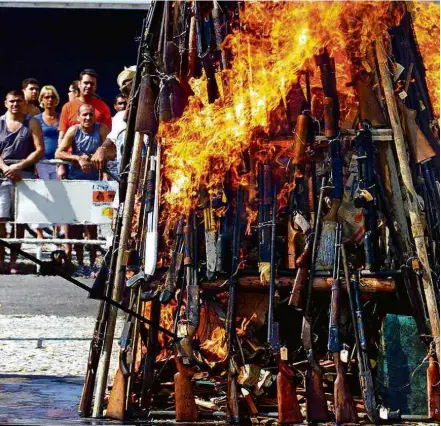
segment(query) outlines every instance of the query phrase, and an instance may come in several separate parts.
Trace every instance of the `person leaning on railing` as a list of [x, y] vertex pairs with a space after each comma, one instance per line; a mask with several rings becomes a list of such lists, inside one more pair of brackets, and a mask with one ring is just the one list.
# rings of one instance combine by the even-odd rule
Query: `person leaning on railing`
[[[67, 175], [70, 180], [99, 180], [99, 172], [91, 166], [90, 158], [105, 139], [110, 130], [105, 125], [95, 122], [95, 111], [92, 105], [83, 104], [79, 107], [77, 119], [79, 123], [69, 128], [65, 134], [55, 154], [55, 158], [71, 162], [72, 164], [68, 166]], [[67, 238], [81, 239], [83, 231], [89, 232], [90, 239], [97, 239], [97, 225], [67, 225]], [[91, 271], [84, 265], [83, 248], [82, 244], [75, 244], [75, 250], [79, 266], [76, 275], [89, 275]], [[92, 270], [96, 269], [95, 261], [96, 259], [96, 246], [91, 246], [90, 251], [90, 266]], [[72, 249], [72, 245], [66, 244], [66, 253], [69, 259], [71, 259]]]
[[[6, 228], [5, 223], [13, 219], [14, 195], [14, 183], [19, 181], [23, 178], [34, 178], [34, 165], [44, 156], [45, 152], [41, 127], [36, 119], [25, 113], [25, 102], [22, 90], [12, 90], [7, 93], [5, 100], [6, 114], [0, 117], [0, 169], [6, 179], [0, 181], [0, 238], [4, 238], [6, 234]], [[10, 273], [17, 273], [17, 252], [12, 249], [10, 260]], [[4, 260], [6, 251], [1, 246], [0, 251], [0, 271], [6, 272]], [[17, 225], [15, 238], [24, 238], [24, 229], [22, 225]], [[11, 165], [7, 165], [4, 160], [22, 160]], [[15, 248], [20, 248], [20, 244], [16, 244]]]

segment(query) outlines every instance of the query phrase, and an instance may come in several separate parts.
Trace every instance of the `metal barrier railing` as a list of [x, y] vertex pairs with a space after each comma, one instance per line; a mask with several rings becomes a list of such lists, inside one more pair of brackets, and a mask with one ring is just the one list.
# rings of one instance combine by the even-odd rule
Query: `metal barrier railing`
[[[31, 244], [37, 246], [36, 254], [39, 259], [42, 257], [43, 245], [50, 244], [58, 245], [65, 244], [69, 244], [105, 246], [108, 239], [82, 239], [60, 238], [56, 237], [43, 239], [24, 237], [26, 238], [3, 238], [13, 244]], [[17, 185], [15, 185], [15, 198], [16, 202], [14, 212], [14, 217], [9, 222], [16, 230], [18, 225], [23, 224], [23, 222], [16, 223], [18, 210], [17, 205]], [[50, 223], [44, 222], [46, 226], [84, 224], [89, 225], [102, 225], [102, 223], [94, 223], [92, 221], [85, 223], [64, 223], [57, 221], [58, 222]], [[53, 159], [55, 160], [42, 160], [37, 163], [59, 165], [61, 164], [68, 165], [72, 163], [66, 161]], [[114, 181], [119, 182], [119, 178], [113, 174], [110, 170], [106, 169], [104, 170]], [[81, 181], [81, 185], [84, 182], [89, 182], [98, 186], [106, 181]], [[79, 199], [77, 200], [69, 200], [72, 205], [80, 204], [85, 201]], [[5, 160], [5, 164], [13, 164], [18, 162], [21, 160]], [[23, 181], [27, 183], [35, 181], [41, 181], [41, 179], [23, 179]], [[64, 186], [70, 182], [73, 184], [76, 181], [62, 180]], [[24, 222], [28, 224], [37, 224], [42, 223], [37, 220], [34, 222]], [[65, 199], [69, 197], [68, 191], [64, 191]], [[43, 197], [40, 195], [35, 199], [40, 201]], [[7, 179], [1, 176], [0, 181], [6, 180]], [[84, 194], [79, 194], [82, 199]], [[35, 211], [39, 211], [38, 207], [36, 207]], [[52, 181], [44, 181], [48, 183]], [[63, 206], [58, 207], [63, 208]]]

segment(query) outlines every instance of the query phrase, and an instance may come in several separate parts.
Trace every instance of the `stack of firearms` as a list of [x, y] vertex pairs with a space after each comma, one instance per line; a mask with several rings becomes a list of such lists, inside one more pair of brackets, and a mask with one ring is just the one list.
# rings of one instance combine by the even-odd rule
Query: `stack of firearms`
[[[209, 169], [192, 201], [193, 209], [164, 223], [160, 223], [163, 142], [157, 137], [158, 124], [180, 119], [191, 95], [188, 79], [205, 74], [209, 104], [217, 101], [221, 92], [217, 82], [223, 80], [234, 56], [222, 46], [226, 35], [240, 25], [240, 5], [232, 2], [188, 2], [154, 1], [141, 33], [136, 77], [132, 97], [122, 165], [121, 202], [114, 231], [114, 242], [95, 285], [96, 292], [127, 303], [131, 311], [124, 320], [117, 371], [107, 399], [107, 379], [117, 311], [102, 300], [95, 328], [80, 407], [81, 415], [123, 420], [135, 416], [149, 418], [172, 416], [178, 421], [194, 422], [209, 417], [240, 424], [255, 418], [276, 417], [280, 423], [320, 422], [357, 423], [366, 415], [373, 424], [399, 419], [402, 413], [381, 405], [371, 360], [377, 358], [380, 320], [394, 304], [394, 312], [413, 316], [428, 353], [428, 419], [439, 419], [439, 338], [439, 192], [438, 134], [434, 133], [434, 116], [409, 13], [405, 13], [399, 24], [392, 29], [392, 41], [388, 46], [379, 35], [364, 62], [350, 54], [355, 103], [347, 116], [342, 118], [341, 95], [337, 89], [335, 60], [325, 47], [314, 58], [314, 68], [303, 71], [289, 91], [277, 131], [267, 135], [261, 129], [252, 145], [241, 153], [241, 161], [225, 171], [224, 181], [209, 188]], [[224, 336], [210, 353], [207, 349], [212, 318]], [[404, 68], [392, 82], [388, 56]], [[356, 20], [347, 21], [351, 35], [357, 32]], [[320, 83], [311, 88], [311, 74], [320, 75]], [[246, 211], [256, 210], [256, 221], [251, 223]], [[170, 314], [174, 320], [161, 329]], [[138, 316], [149, 318], [148, 327]], [[138, 221], [131, 221], [135, 210]]]

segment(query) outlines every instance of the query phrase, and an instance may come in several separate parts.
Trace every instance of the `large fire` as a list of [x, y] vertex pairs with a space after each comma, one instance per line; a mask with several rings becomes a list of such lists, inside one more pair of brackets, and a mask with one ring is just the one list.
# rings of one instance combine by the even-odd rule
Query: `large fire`
[[423, 58], [426, 69], [426, 78], [429, 91], [435, 114], [439, 119], [440, 115], [440, 2], [433, 2], [421, 1], [413, 3], [412, 14], [415, 31], [419, 47]]
[[[394, 2], [245, 2], [240, 18], [241, 28], [228, 36], [224, 42], [224, 48], [230, 51], [233, 57], [231, 68], [225, 71], [222, 79], [218, 76], [221, 97], [210, 105], [207, 100], [205, 78], [189, 81], [195, 94], [190, 99], [190, 104], [181, 118], [170, 123], [162, 123], [159, 134], [165, 146], [164, 173], [164, 198], [167, 215], [185, 214], [196, 205], [198, 192], [201, 182], [208, 183], [208, 189], [212, 194], [218, 185], [222, 185], [226, 171], [240, 162], [241, 152], [249, 147], [257, 135], [264, 136], [270, 134], [270, 117], [272, 112], [281, 106], [286, 107], [286, 97], [302, 70], [309, 69], [312, 73], [312, 85], [321, 86], [312, 56], [325, 46], [337, 64], [337, 83], [340, 94], [352, 97], [352, 88], [346, 86], [352, 80], [347, 58], [350, 37], [344, 24], [349, 19], [358, 30], [356, 47], [362, 55], [377, 35], [387, 32], [388, 26], [395, 24], [385, 19], [391, 16], [389, 9]], [[415, 28], [428, 71], [427, 77], [435, 108], [439, 111], [439, 5], [426, 3], [422, 6], [416, 4]]]

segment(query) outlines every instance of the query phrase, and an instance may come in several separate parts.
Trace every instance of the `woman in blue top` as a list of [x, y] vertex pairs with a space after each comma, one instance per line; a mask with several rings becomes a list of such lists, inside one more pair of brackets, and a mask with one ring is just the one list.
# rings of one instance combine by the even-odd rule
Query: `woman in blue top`
[[[59, 133], [58, 129], [59, 119], [59, 115], [56, 110], [60, 100], [57, 90], [52, 86], [44, 86], [41, 90], [39, 97], [40, 106], [44, 109], [43, 113], [36, 115], [35, 117], [39, 122], [43, 132], [43, 135], [45, 150], [44, 160], [53, 160], [58, 143], [58, 139]], [[36, 165], [38, 176], [40, 179], [47, 180], [57, 179], [56, 165], [50, 164], [40, 164], [42, 163]]]
[[[47, 85], [40, 90], [39, 101], [40, 107], [44, 109], [43, 113], [36, 115], [35, 117], [39, 123], [43, 133], [43, 139], [45, 150], [44, 160], [50, 160], [54, 159], [55, 152], [57, 148], [59, 132], [58, 130], [59, 118], [59, 113], [55, 112], [60, 100], [58, 92], [53, 86]], [[45, 180], [53, 180], [57, 179], [57, 170], [55, 164], [46, 164], [38, 163], [36, 166], [36, 170], [39, 178]], [[43, 229], [46, 224], [38, 224], [36, 230], [38, 239], [43, 239]]]

